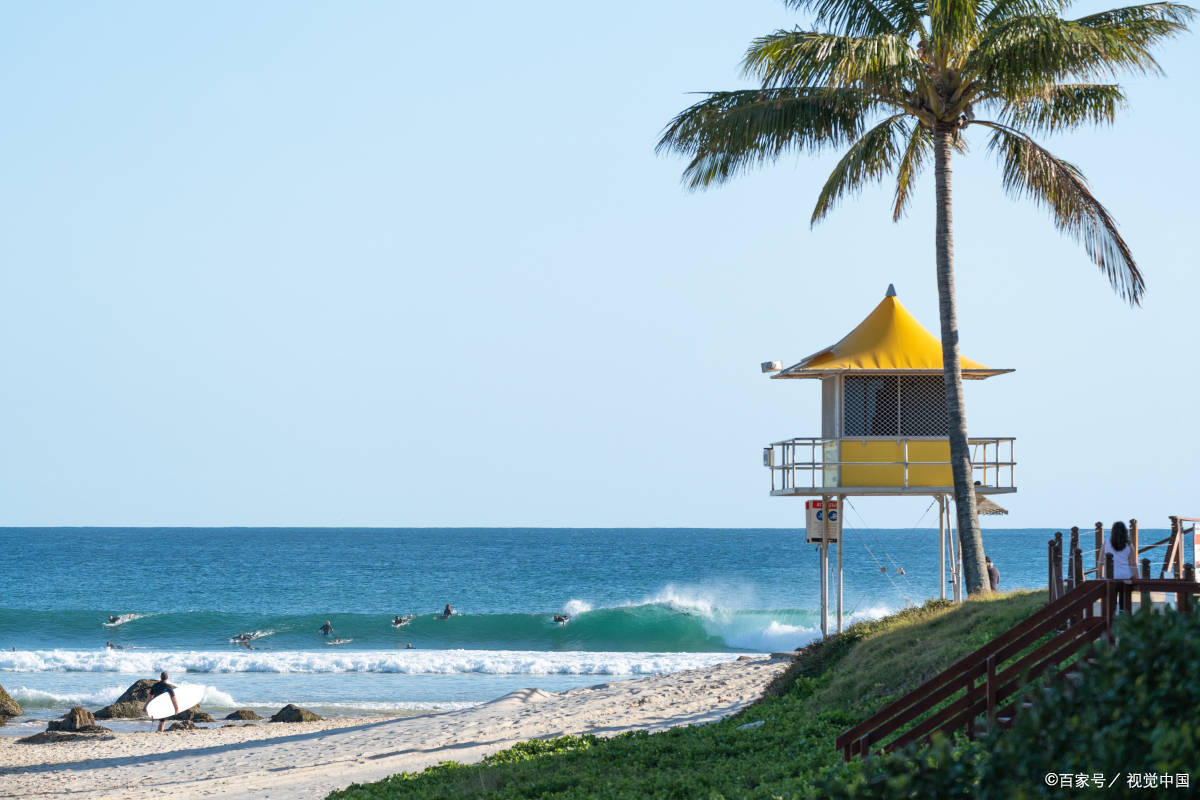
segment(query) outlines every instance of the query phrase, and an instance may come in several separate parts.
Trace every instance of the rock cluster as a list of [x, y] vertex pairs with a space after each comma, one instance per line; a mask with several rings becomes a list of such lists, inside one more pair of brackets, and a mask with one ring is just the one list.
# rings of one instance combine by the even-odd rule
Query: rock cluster
[[195, 723], [206, 723], [215, 721], [213, 717], [196, 706], [196, 707], [182, 711], [175, 715], [167, 718], [171, 720], [189, 721]]
[[2, 724], [6, 718], [11, 717], [19, 716], [23, 714], [23, 710], [19, 704], [12, 698], [7, 693], [1, 685], [0, 687], [0, 724]]
[[263, 718], [252, 710], [244, 709], [240, 709], [232, 712], [224, 717], [225, 720], [260, 720]]
[[270, 718], [271, 722], [306, 722], [322, 720], [322, 717], [306, 709], [296, 706], [293, 704], [288, 704]]
[[49, 721], [47, 731], [55, 731], [79, 733], [89, 733], [112, 732], [108, 729], [96, 724], [94, 715], [81, 707], [75, 705], [62, 719]]
[[96, 711], [94, 716], [99, 719], [112, 719], [121, 718], [134, 719], [147, 717], [143, 708], [150, 698], [150, 690], [157, 681], [143, 679], [137, 681], [126, 690], [115, 702]]

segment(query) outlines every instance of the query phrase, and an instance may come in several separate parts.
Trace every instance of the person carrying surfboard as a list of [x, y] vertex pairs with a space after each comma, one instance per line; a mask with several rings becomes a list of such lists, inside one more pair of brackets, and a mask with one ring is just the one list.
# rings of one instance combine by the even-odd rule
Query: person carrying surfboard
[[[164, 693], [169, 694], [176, 714], [180, 711], [174, 689], [172, 685], [168, 683], [168, 673], [164, 670], [160, 675], [160, 680], [150, 688], [148, 701], [143, 705], [143, 711], [148, 706], [150, 701]], [[163, 732], [167, 718], [159, 719], [158, 732]]]

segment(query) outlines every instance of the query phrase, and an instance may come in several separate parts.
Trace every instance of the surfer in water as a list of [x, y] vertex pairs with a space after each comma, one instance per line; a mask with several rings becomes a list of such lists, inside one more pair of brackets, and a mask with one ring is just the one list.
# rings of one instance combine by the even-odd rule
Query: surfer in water
[[319, 634], [323, 636], [334, 636], [334, 629], [329, 620], [327, 620], [323, 626], [318, 629]]
[[441, 619], [446, 619], [455, 614], [450, 604], [446, 604], [446, 605], [441, 615]]
[[570, 617], [566, 615], [555, 614], [553, 618], [554, 622], [565, 626], [569, 620]]
[[109, 615], [108, 618], [108, 622], [110, 623], [114, 623], [118, 622], [119, 618], [119, 617], [113, 615]]
[[[149, 697], [146, 703], [143, 707], [144, 712], [146, 705], [152, 700], [165, 692], [170, 695], [176, 714], [180, 711], [173, 687], [168, 681], [168, 673], [164, 670], [160, 675], [160, 680], [151, 687], [149, 691]], [[167, 718], [159, 719], [158, 732], [163, 732]]]
[[111, 641], [106, 641], [106, 647], [110, 649], [124, 649], [124, 646], [117, 644], [112, 643]]

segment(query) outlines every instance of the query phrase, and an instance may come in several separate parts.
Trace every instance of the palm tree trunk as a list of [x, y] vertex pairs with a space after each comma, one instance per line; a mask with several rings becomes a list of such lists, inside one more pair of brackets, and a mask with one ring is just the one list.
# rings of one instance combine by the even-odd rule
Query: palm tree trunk
[[935, 129], [936, 225], [936, 261], [950, 455], [954, 485], [954, 493], [965, 585], [968, 596], [990, 592], [973, 488], [964, 404], [953, 271], [951, 158], [953, 126], [939, 123]]

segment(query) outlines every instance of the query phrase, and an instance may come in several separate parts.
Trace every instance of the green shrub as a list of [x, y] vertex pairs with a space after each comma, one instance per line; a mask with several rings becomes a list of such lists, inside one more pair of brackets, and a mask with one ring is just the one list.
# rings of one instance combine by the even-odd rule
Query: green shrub
[[[878, 799], [930, 797], [937, 798], [974, 797], [983, 800], [1019, 800], [1095, 791], [1106, 797], [1150, 797], [1155, 790], [1127, 786], [1128, 774], [1189, 775], [1189, 782], [1200, 778], [1200, 669], [1200, 616], [1148, 610], [1117, 621], [1115, 647], [1099, 646], [1090, 655], [1094, 660], [1072, 680], [1056, 680], [1030, 695], [1031, 706], [1020, 713], [1012, 730], [998, 730], [973, 743], [939, 738], [929, 746], [873, 756], [827, 774], [820, 788], [830, 798]], [[1051, 775], [1104, 775], [1106, 788], [1064, 788], [1046, 779]], [[1197, 787], [1182, 791], [1167, 789], [1167, 796], [1196, 796]], [[1111, 789], [1106, 784], [1118, 777]]]
[[[1062, 796], [1063, 789], [1046, 786], [1047, 773], [1103, 774], [1110, 780], [1119, 773], [1191, 774], [1192, 781], [1200, 778], [1200, 616], [1147, 610], [1117, 621], [1115, 647], [1100, 647], [1095, 654], [1096, 662], [1084, 669], [1076, 685], [1064, 680], [1033, 700], [1033, 706], [1018, 716], [1014, 728], [993, 738], [990, 757], [981, 764], [980, 780], [981, 798]], [[1148, 796], [1145, 789], [1119, 789], [1116, 785], [1106, 796]]]

